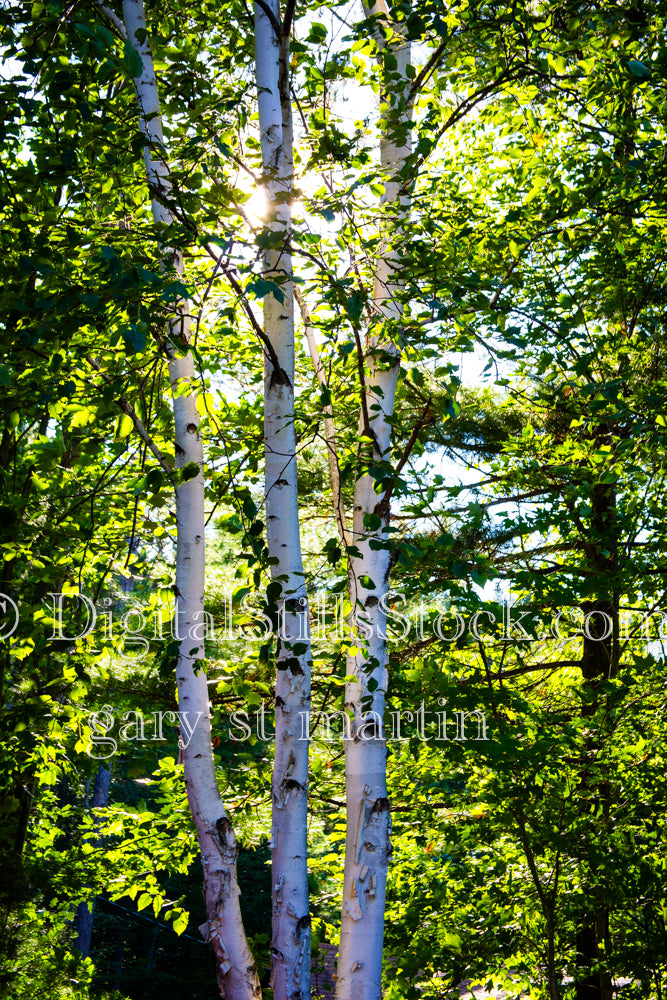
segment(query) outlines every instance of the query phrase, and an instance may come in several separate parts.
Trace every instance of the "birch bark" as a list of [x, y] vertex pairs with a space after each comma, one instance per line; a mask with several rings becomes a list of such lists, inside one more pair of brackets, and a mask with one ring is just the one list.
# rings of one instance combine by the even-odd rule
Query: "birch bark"
[[[390, 805], [387, 794], [386, 757], [383, 723], [387, 684], [386, 603], [389, 587], [390, 559], [387, 543], [390, 514], [389, 494], [378, 495], [374, 476], [366, 473], [357, 480], [354, 493], [353, 543], [358, 553], [350, 557], [350, 601], [359, 636], [359, 654], [347, 657], [347, 673], [356, 679], [346, 687], [346, 705], [351, 717], [351, 738], [345, 746], [347, 828], [343, 899], [336, 993], [337, 1000], [380, 1000], [386, 884], [390, 853]], [[387, 4], [382, 0], [365, 9], [367, 16], [374, 16], [380, 63], [384, 63], [385, 85], [381, 98], [381, 164], [385, 179], [383, 217], [390, 236], [375, 262], [374, 319], [367, 337], [360, 426], [361, 452], [368, 465], [384, 465], [390, 461], [392, 416], [400, 366], [400, 355], [397, 341], [403, 313], [400, 267], [400, 243], [410, 208], [409, 186], [401, 173], [411, 152], [411, 96], [407, 70], [411, 50], [390, 21]]]
[[[230, 1000], [258, 1000], [261, 996], [259, 981], [242, 925], [236, 869], [237, 843], [218, 790], [212, 751], [207, 677], [203, 668], [204, 642], [189, 634], [197, 626], [200, 635], [204, 620], [205, 556], [205, 531], [203, 453], [196, 402], [194, 362], [189, 349], [190, 319], [188, 302], [180, 301], [170, 322], [168, 334], [168, 356], [175, 429], [175, 464], [177, 471], [194, 462], [199, 474], [175, 487], [177, 524], [176, 595], [177, 636], [181, 637], [176, 671], [179, 708], [193, 729], [190, 741], [182, 747], [186, 790], [202, 856], [207, 921], [200, 929], [214, 949], [220, 994]], [[141, 57], [141, 71], [134, 81], [138, 105], [140, 127], [147, 140], [144, 156], [154, 222], [168, 227], [175, 221], [169, 202], [171, 188], [165, 149], [156, 76], [146, 28], [143, 0], [123, 0], [123, 14], [128, 40]], [[181, 275], [184, 269], [182, 253], [165, 248], [165, 263]]]
[[255, 4], [255, 53], [261, 146], [268, 215], [265, 232], [268, 244], [263, 257], [263, 276], [278, 288], [264, 297], [264, 330], [276, 358], [265, 357], [264, 396], [265, 495], [268, 546], [272, 579], [280, 611], [277, 647], [275, 753], [272, 787], [272, 985], [276, 1000], [307, 1000], [310, 995], [310, 924], [307, 861], [308, 738], [302, 738], [302, 720], [309, 711], [311, 663], [308, 608], [300, 542], [297, 479], [294, 385], [295, 360], [292, 267], [290, 242], [293, 171], [292, 126], [289, 81], [289, 25], [281, 23], [280, 0]]

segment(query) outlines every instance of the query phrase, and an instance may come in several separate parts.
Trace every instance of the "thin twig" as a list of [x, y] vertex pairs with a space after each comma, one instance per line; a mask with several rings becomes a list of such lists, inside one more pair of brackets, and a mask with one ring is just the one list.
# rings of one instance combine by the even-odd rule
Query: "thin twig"
[[420, 431], [425, 425], [429, 417], [429, 413], [431, 406], [431, 397], [429, 396], [423, 411], [417, 421], [407, 442], [402, 455], [393, 473], [392, 481], [385, 491], [383, 497], [383, 501], [388, 503], [394, 491], [396, 484], [396, 479], [399, 475], [408, 460], [414, 446], [416, 442]]
[[444, 40], [437, 48], [415, 79], [408, 93], [408, 100], [411, 100], [421, 87], [428, 79], [436, 67], [439, 60], [445, 51], [448, 44], [448, 40]]
[[371, 425], [370, 420], [366, 395], [367, 389], [364, 368], [364, 354], [358, 329], [353, 323], [353, 330], [357, 351], [357, 366], [360, 385], [360, 394], [364, 434], [375, 444], [379, 458], [383, 459], [383, 454], [381, 450], [374, 431]]
[[[276, 373], [280, 373], [283, 371], [273, 345], [256, 318], [247, 300], [244, 290], [227, 265], [221, 263], [223, 255], [217, 255], [211, 244], [207, 244], [205, 248], [207, 252], [220, 268], [239, 298], [254, 331], [260, 340], [271, 363]], [[282, 372], [286, 378], [286, 373]]]
[[[336, 441], [333, 408], [330, 399], [324, 406], [324, 417], [325, 435], [332, 491], [332, 500], [337, 526], [341, 539], [347, 548], [353, 543], [348, 527], [342, 498], [340, 469]], [[307, 304], [299, 288], [294, 286], [294, 296], [300, 309], [312, 361], [319, 384], [324, 391], [329, 391], [324, 370], [315, 339], [311, 318]]]
[[[137, 433], [147, 446], [169, 478], [174, 484], [174, 471], [166, 456], [158, 447], [137, 414], [133, 406], [127, 398], [122, 394], [116, 397], [116, 402], [124, 413], [129, 416]], [[92, 357], [88, 355], [87, 360], [94, 370], [98, 372], [107, 384], [111, 384], [113, 379], [105, 373], [101, 365]]]

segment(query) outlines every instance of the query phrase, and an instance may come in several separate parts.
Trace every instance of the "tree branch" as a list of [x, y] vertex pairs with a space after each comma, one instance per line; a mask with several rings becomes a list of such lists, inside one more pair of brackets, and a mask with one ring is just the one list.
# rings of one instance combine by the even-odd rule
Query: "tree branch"
[[95, 4], [111, 24], [122, 39], [127, 41], [127, 31], [123, 22], [115, 13], [100, 0], [94, 0]]
[[[325, 406], [324, 427], [332, 491], [332, 500], [338, 531], [342, 541], [347, 548], [352, 544], [342, 498], [340, 471], [335, 433], [335, 426], [332, 405], [330, 401]], [[321, 388], [328, 391], [327, 382], [315, 339], [310, 315], [307, 304], [299, 288], [294, 286], [294, 296], [300, 309], [311, 358], [318, 382]]]
[[441, 43], [417, 76], [409, 90], [408, 97], [409, 102], [428, 79], [435, 68], [445, 50], [447, 43], [447, 39]]
[[260, 8], [269, 21], [275, 33], [277, 39], [281, 40], [281, 27], [274, 15], [272, 10], [264, 0], [255, 0], [255, 6]]
[[271, 363], [276, 374], [283, 371], [280, 365], [279, 360], [273, 346], [255, 316], [247, 300], [244, 290], [227, 265], [222, 262], [222, 254], [218, 255], [209, 243], [205, 248], [210, 257], [214, 260], [238, 296], [254, 331], [260, 340], [265, 350], [266, 355]]
[[430, 395], [423, 410], [417, 421], [407, 442], [400, 459], [394, 471], [392, 481], [385, 491], [383, 497], [383, 502], [388, 503], [394, 491], [396, 483], [396, 479], [405, 465], [417, 440], [420, 431], [427, 421], [431, 405], [431, 399]]
[[[167, 475], [172, 483], [175, 483], [174, 471], [167, 458], [155, 443], [141, 420], [138, 416], [133, 406], [125, 396], [121, 394], [115, 399], [121, 409], [132, 421], [138, 435], [142, 439]], [[87, 354], [86, 358], [93, 369], [98, 372], [107, 384], [111, 384], [114, 380], [105, 373], [101, 365], [92, 357]]]
[[378, 458], [382, 460], [383, 456], [376, 436], [370, 422], [366, 393], [367, 389], [364, 371], [364, 355], [359, 332], [355, 324], [353, 324], [353, 330], [357, 351], [357, 366], [360, 385], [360, 393], [363, 427], [365, 435], [373, 442], [378, 454]]
[[287, 0], [286, 6], [281, 28], [281, 33], [282, 37], [288, 36], [292, 25], [296, 4], [296, 0]]
[[572, 666], [577, 667], [581, 666], [580, 660], [563, 660], [536, 664], [525, 665], [521, 667], [491, 675], [492, 680], [503, 680], [507, 678], [518, 676], [537, 671], [554, 670]]

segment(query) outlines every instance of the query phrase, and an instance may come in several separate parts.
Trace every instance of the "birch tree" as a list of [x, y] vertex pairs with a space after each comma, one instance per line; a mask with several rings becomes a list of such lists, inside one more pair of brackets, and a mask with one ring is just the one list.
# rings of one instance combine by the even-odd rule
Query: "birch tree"
[[[2, 436], [12, 502], [20, 508], [33, 488], [41, 451], [50, 432], [50, 413], [39, 397], [46, 342], [53, 353], [48, 389], [58, 395], [61, 379], [55, 377], [59, 364], [75, 372], [78, 393], [90, 382], [91, 411], [104, 386], [168, 478], [174, 480], [178, 508], [178, 625], [182, 638], [178, 666], [180, 710], [198, 720], [190, 746], [184, 747], [186, 785], [204, 858], [208, 921], [202, 926], [214, 948], [221, 988], [234, 997], [259, 996], [239, 918], [234, 856], [236, 851], [228, 817], [220, 801], [210, 744], [209, 705], [201, 664], [203, 640], [189, 635], [192, 626], [203, 630], [204, 552], [203, 465], [195, 377], [199, 375], [187, 342], [197, 337], [191, 332], [190, 306], [182, 299], [170, 316], [164, 344], [163, 307], [154, 307], [151, 326], [168, 360], [176, 423], [176, 468], [155, 443], [125, 395], [117, 399], [112, 372], [139, 379], [141, 360], [121, 345], [114, 356], [103, 339], [114, 335], [112, 313], [90, 307], [77, 313], [76, 335], [61, 356], [47, 339], [47, 323], [60, 333], [67, 330], [71, 297], [58, 297], [59, 286], [70, 289], [69, 276], [50, 271], [62, 246], [77, 261], [75, 292], [86, 298], [94, 282], [107, 283], [107, 302], [127, 296], [128, 284], [114, 283], [114, 274], [101, 261], [127, 255], [125, 278], [130, 282], [134, 266], [154, 259], [152, 253], [133, 252], [132, 244], [143, 221], [140, 210], [130, 224], [137, 223], [137, 231], [104, 220], [83, 245], [78, 232], [92, 227], [86, 210], [103, 184], [104, 168], [87, 163], [81, 198], [62, 213], [48, 204], [33, 245], [23, 225], [28, 204], [35, 215], [40, 184], [54, 202], [53, 191], [63, 176], [70, 140], [79, 125], [90, 146], [106, 127], [85, 117], [81, 92], [97, 111], [116, 101], [126, 124], [129, 67], [141, 63], [136, 82], [154, 222], [164, 274], [179, 279], [194, 272], [194, 262], [184, 260], [177, 230], [185, 220], [199, 237], [199, 221], [224, 239], [226, 225], [235, 233], [243, 231], [245, 257], [239, 254], [241, 279], [235, 286], [221, 268], [213, 276], [241, 317], [228, 335], [231, 350], [247, 350], [254, 379], [264, 369], [265, 465], [267, 475], [264, 491], [271, 579], [267, 595], [278, 620], [277, 739], [272, 795], [273, 823], [273, 995], [305, 998], [308, 993], [308, 888], [306, 879], [307, 742], [299, 739], [298, 714], [309, 706], [309, 655], [305, 574], [322, 557], [318, 539], [304, 563], [300, 551], [296, 456], [304, 453], [302, 427], [323, 419], [337, 528], [349, 566], [349, 604], [355, 633], [345, 670], [355, 679], [347, 684], [346, 702], [353, 721], [351, 739], [346, 741], [348, 827], [338, 985], [339, 996], [376, 1000], [380, 993], [384, 903], [391, 841], [389, 841], [389, 797], [395, 804], [399, 864], [409, 855], [412, 880], [402, 882], [398, 871], [392, 905], [392, 945], [413, 973], [397, 970], [396, 975], [413, 975], [412, 988], [426, 968], [434, 972], [433, 992], [442, 992], [443, 969], [453, 990], [463, 978], [489, 970], [489, 961], [506, 962], [507, 969], [526, 964], [526, 951], [512, 929], [519, 923], [524, 940], [537, 942], [529, 953], [536, 970], [543, 965], [546, 950], [550, 996], [556, 996], [561, 987], [558, 970], [574, 959], [576, 920], [590, 927], [595, 906], [566, 887], [563, 849], [570, 854], [570, 871], [594, 874], [592, 866], [579, 858], [580, 843], [589, 843], [589, 818], [581, 812], [588, 807], [577, 769], [572, 767], [572, 746], [584, 747], [578, 732], [561, 730], [555, 699], [567, 713], [573, 682], [571, 670], [584, 661], [575, 655], [561, 678], [547, 644], [540, 662], [529, 662], [525, 646], [505, 653], [498, 664], [464, 637], [456, 647], [416, 644], [401, 649], [390, 697], [392, 708], [427, 695], [431, 703], [450, 687], [472, 712], [482, 689], [499, 733], [502, 760], [489, 749], [483, 765], [460, 761], [463, 747], [425, 748], [412, 760], [413, 748], [400, 749], [386, 778], [386, 749], [381, 731], [387, 695], [386, 604], [391, 576], [403, 581], [416, 569], [407, 587], [465, 601], [468, 614], [484, 608], [471, 582], [510, 578], [552, 608], [556, 586], [550, 585], [558, 572], [563, 599], [572, 600], [577, 565], [598, 589], [577, 592], [576, 601], [610, 602], [606, 592], [656, 594], [646, 581], [665, 573], [658, 555], [644, 546], [645, 533], [660, 545], [663, 485], [648, 486], [642, 475], [653, 455], [663, 449], [660, 403], [664, 387], [654, 371], [659, 369], [663, 294], [652, 272], [660, 261], [655, 242], [663, 239], [662, 227], [630, 219], [629, 201], [642, 208], [647, 191], [652, 199], [645, 212], [658, 218], [664, 168], [658, 169], [653, 139], [630, 136], [621, 125], [631, 120], [636, 94], [606, 132], [591, 139], [590, 122], [607, 106], [609, 66], [618, 77], [636, 78], [638, 88], [657, 72], [661, 48], [647, 55], [635, 42], [639, 12], [626, 32], [618, 12], [586, 27], [587, 44], [599, 44], [596, 60], [582, 57], [582, 25], [559, 7], [553, 17], [539, 6], [493, 7], [493, 17], [487, 5], [451, 11], [446, 26], [436, 5], [420, 4], [422, 23], [403, 34], [407, 8], [382, 3], [367, 8], [365, 21], [352, 27], [359, 43], [365, 33], [383, 78], [379, 111], [381, 148], [350, 166], [352, 141], [321, 115], [316, 127], [347, 176], [338, 193], [341, 215], [357, 211], [355, 190], [375, 195], [377, 158], [385, 190], [373, 238], [353, 246], [357, 252], [347, 270], [348, 243], [354, 243], [353, 224], [337, 242], [334, 224], [327, 238], [331, 256], [319, 261], [319, 282], [304, 290], [304, 296], [294, 295], [291, 257], [318, 244], [301, 245], [297, 211], [289, 204], [295, 195], [288, 69], [292, 5], [257, 2], [254, 18], [224, 24], [219, 9], [187, 22], [203, 25], [204, 68], [221, 35], [228, 30], [238, 50], [229, 74], [240, 81], [252, 76], [254, 47], [263, 163], [259, 185], [267, 192], [269, 217], [259, 228], [265, 329], [249, 328], [245, 317], [255, 308], [249, 294], [243, 294], [245, 275], [256, 277], [257, 260], [250, 261], [251, 228], [229, 223], [229, 192], [219, 180], [227, 166], [215, 166], [184, 207], [163, 138], [156, 82], [141, 8], [133, 0], [125, 2], [125, 26], [106, 10], [105, 15], [120, 33], [130, 34], [125, 52], [84, 22], [86, 40], [70, 62], [79, 66], [88, 58], [91, 37], [114, 61], [108, 95], [77, 86], [76, 68], [70, 66], [70, 82], [61, 74], [80, 27], [79, 18], [93, 17], [83, 4], [72, 9], [50, 7], [43, 35], [26, 43], [36, 53], [33, 68], [40, 87], [47, 78], [45, 107], [37, 114], [22, 90], [24, 132], [11, 157], [4, 152], [1, 183], [15, 214], [8, 213], [9, 291], [2, 290], [10, 329], [8, 340], [18, 330], [26, 339], [20, 355], [3, 350], [22, 393], [11, 390], [7, 428]], [[406, 475], [406, 455], [421, 430], [420, 407], [426, 416], [432, 401], [443, 414], [450, 407], [449, 388], [437, 384], [447, 377], [447, 361], [423, 364], [424, 399], [403, 378], [404, 360], [429, 322], [434, 356], [490, 343], [509, 368], [516, 361], [507, 344], [518, 345], [525, 354], [527, 369], [515, 384], [523, 400], [529, 384], [530, 408], [544, 411], [544, 419], [529, 426], [524, 411], [504, 423], [496, 397], [470, 397], [467, 421], [443, 434], [441, 428], [430, 431], [429, 445], [438, 457], [444, 448], [459, 449], [483, 470], [486, 461], [498, 460], [491, 489], [485, 476], [472, 493], [473, 505], [459, 500], [459, 487], [437, 482], [434, 475], [426, 487], [435, 501], [426, 514], [422, 492], [398, 511], [395, 497], [404, 490], [399, 477]], [[460, 120], [476, 101], [486, 101], [494, 87], [488, 83], [521, 79], [516, 63], [535, 62], [539, 87], [512, 90], [505, 101], [488, 101], [462, 139], [442, 154], [447, 185], [423, 183], [415, 212], [409, 204], [418, 157], [411, 152], [412, 94], [445, 51], [446, 68], [415, 116], [424, 142]], [[648, 552], [648, 572], [636, 570], [643, 583], [605, 588], [607, 529], [576, 534], [574, 515], [586, 527], [586, 497], [595, 501], [595, 489], [611, 487], [632, 457], [635, 469], [618, 492], [619, 525], [639, 517], [643, 507], [647, 512], [639, 543], [618, 541], [620, 550]], [[626, 829], [639, 831], [645, 854], [651, 853], [644, 803], [661, 801], [640, 776], [642, 744], [638, 741], [648, 711], [637, 709], [627, 735], [610, 749], [617, 756], [617, 787], [631, 787], [638, 805]], [[89, 468], [77, 453], [85, 406], [67, 411], [76, 432], [70, 436], [66, 462], [53, 461], [50, 478], [42, 471], [43, 492], [61, 489], [74, 506]], [[307, 85], [294, 98], [299, 115], [310, 91], [326, 110], [328, 79], [341, 69], [340, 53], [323, 56], [322, 31], [312, 31], [323, 71], [293, 42], [294, 78], [302, 71]], [[452, 822], [456, 791], [440, 781], [442, 799], [434, 804], [431, 795], [433, 773], [462, 776], [466, 792], [483, 809]], [[300, 384], [292, 299], [299, 299], [320, 395], [307, 375]], [[598, 911], [611, 914], [609, 935], [620, 944], [604, 952], [604, 961], [625, 962], [626, 915], [621, 916], [621, 905], [604, 901]], [[343, 330], [324, 363], [318, 357], [318, 316], [333, 302], [344, 316], [332, 318], [330, 329]], [[29, 812], [35, 786], [30, 769], [18, 773], [22, 786], [18, 840], [30, 842]], [[21, 538], [42, 534], [58, 523], [51, 504], [44, 521], [42, 497], [37, 497]], [[125, 151], [120, 170], [126, 184], [137, 188], [128, 130], [113, 131], [109, 145]], [[615, 175], [620, 186], [612, 209], [604, 208], [610, 195], [605, 169], [615, 153], [612, 140], [630, 146]], [[588, 435], [570, 423], [584, 417], [591, 427], [604, 418], [617, 450], [591, 452], [594, 443], [607, 444], [597, 431]], [[525, 496], [530, 507], [512, 524], [491, 522], [495, 508]], [[408, 36], [425, 41], [433, 49], [425, 69], [417, 73], [410, 66]], [[453, 854], [448, 846], [454, 840], [461, 867], [470, 877], [459, 887], [443, 872], [442, 854]], [[11, 552], [9, 566], [26, 579], [30, 560], [12, 543], [12, 526], [3, 535], [3, 551]], [[606, 648], [590, 641], [583, 653], [598, 655], [597, 665], [588, 659], [588, 688], [606, 683], [601, 656]], [[580, 993], [590, 988], [586, 969], [595, 967], [602, 949], [580, 948]], [[11, 700], [20, 701], [23, 663], [17, 655], [5, 677]], [[303, 509], [323, 523], [321, 497], [313, 498], [303, 488], [309, 460], [301, 457]], [[657, 850], [651, 862], [656, 871], [649, 876], [651, 921], [660, 919]], [[430, 315], [414, 338], [418, 325], [408, 318], [406, 305], [427, 299]], [[425, 873], [439, 882], [435, 900], [415, 897], [414, 886]], [[181, 100], [178, 65], [182, 52], [167, 58], [174, 72], [164, 77], [175, 102]], [[29, 146], [39, 123], [33, 175], [21, 164], [23, 137]], [[215, 105], [215, 138], [232, 117], [233, 100]], [[635, 899], [648, 900], [640, 881], [635, 890], [624, 883], [623, 914], [635, 909]], [[264, 792], [258, 777], [248, 794], [248, 809], [262, 808]], [[331, 770], [325, 779], [331, 806], [340, 800], [339, 778]], [[572, 517], [554, 514], [554, 496], [572, 497]], [[522, 677], [542, 673], [552, 686], [532, 692]], [[621, 301], [603, 313], [600, 303], [616, 290], [631, 304], [621, 310]], [[604, 768], [590, 775], [588, 790], [600, 801]], [[411, 539], [418, 550], [413, 563], [393, 566]], [[120, 481], [129, 493], [143, 468], [139, 460]], [[234, 132], [227, 146], [231, 162], [241, 147], [249, 123], [239, 115], [239, 133], [244, 137], [232, 151]], [[402, 782], [408, 773], [420, 801], [401, 799]], [[441, 95], [452, 84], [462, 97], [453, 109]], [[86, 533], [100, 533], [92, 496]], [[207, 198], [216, 187], [220, 209], [214, 224]], [[541, 109], [552, 76], [556, 95], [548, 113]], [[644, 436], [641, 412], [647, 407], [654, 425], [651, 436]], [[61, 472], [79, 463], [80, 478], [71, 486]], [[552, 786], [554, 794], [536, 794], [531, 778], [538, 772], [544, 788]], [[601, 316], [614, 317], [604, 336], [593, 328]], [[104, 430], [106, 453], [116, 456], [113, 431]], [[598, 712], [578, 714], [584, 728], [597, 724]], [[366, 221], [375, 208], [359, 197], [359, 216]], [[623, 381], [622, 364], [641, 373], [636, 382]], [[656, 351], [640, 363], [648, 330]], [[45, 250], [44, 232], [51, 229], [62, 236]], [[335, 418], [346, 461], [338, 466]], [[539, 947], [545, 915], [555, 919], [547, 922], [548, 947]], [[421, 469], [407, 472], [412, 485], [422, 488]], [[354, 507], [351, 530], [343, 510], [344, 497]], [[657, 107], [650, 112], [651, 127], [662, 135]], [[149, 866], [157, 867], [158, 852], [144, 846]], [[10, 443], [25, 433], [26, 457]], [[24, 412], [43, 430], [32, 439]], [[544, 843], [542, 831], [558, 830], [556, 844]], [[238, 450], [246, 447], [247, 428], [237, 429]], [[373, 272], [374, 291], [365, 296], [364, 277]], [[630, 451], [624, 422], [639, 436]], [[178, 770], [174, 761], [173, 798], [179, 802]], [[511, 163], [498, 158], [504, 143], [511, 147]], [[448, 805], [448, 824], [438, 820], [437, 807]], [[493, 918], [487, 918], [488, 892], [497, 903]], [[319, 207], [333, 204], [337, 192], [319, 198]], [[481, 398], [487, 408], [482, 421], [474, 407]], [[596, 376], [594, 353], [608, 366]], [[68, 574], [77, 576], [73, 552], [69, 552]], [[26, 23], [45, 15], [38, 3]], [[593, 112], [579, 118], [583, 96]], [[43, 557], [44, 542], [34, 542], [30, 550]], [[36, 677], [41, 671], [41, 662], [25, 663]], [[563, 746], [570, 755], [570, 770], [564, 774]], [[581, 284], [577, 295], [569, 297], [575, 275]], [[546, 372], [553, 388], [545, 395], [542, 377]], [[626, 178], [633, 172], [638, 184], [626, 190]], [[571, 55], [562, 54], [567, 27]], [[264, 833], [263, 819], [254, 826], [258, 840]], [[520, 725], [525, 737], [517, 747], [514, 738]], [[526, 913], [515, 915], [517, 893]], [[517, 718], [517, 697], [528, 724]], [[247, 155], [252, 169], [260, 162], [253, 152]], [[314, 149], [317, 139], [307, 135], [304, 145]], [[335, 842], [336, 825], [323, 826]], [[3, 589], [14, 585], [6, 568]], [[424, 231], [431, 224], [430, 256]], [[593, 253], [602, 226], [605, 241]], [[128, 538], [125, 510], [121, 544]], [[210, 347], [203, 336], [197, 344], [198, 351]], [[648, 672], [641, 692], [651, 693]], [[548, 858], [555, 858], [559, 867], [550, 872]], [[558, 554], [559, 566], [553, 566], [548, 553]], [[352, 291], [356, 307], [345, 312]], [[656, 721], [665, 708], [656, 700]], [[471, 858], [470, 842], [482, 845]], [[247, 688], [234, 693], [240, 705]], [[365, 70], [359, 72], [359, 83], [368, 83]], [[615, 685], [626, 668], [620, 661]], [[625, 849], [604, 857], [623, 858]], [[187, 21], [193, 12], [177, 8]], [[574, 83], [570, 71], [588, 83]], [[224, 748], [227, 761], [233, 759], [230, 746]], [[253, 453], [254, 472], [262, 461]], [[68, 99], [58, 104], [58, 88]], [[97, 407], [100, 422], [109, 414]], [[638, 280], [639, 293], [627, 295]], [[634, 942], [645, 932], [635, 927]], [[192, 117], [201, 115], [195, 100]], [[525, 118], [515, 109], [529, 107]]]
[[411, 97], [407, 72], [411, 47], [390, 17], [388, 6], [383, 0], [364, 10], [371, 23], [382, 71], [380, 163], [385, 185], [381, 214], [386, 235], [376, 260], [372, 312], [363, 352], [359, 358], [361, 409], [359, 425], [360, 456], [364, 470], [355, 483], [349, 582], [349, 595], [353, 619], [359, 632], [359, 651], [347, 656], [347, 674], [355, 678], [346, 687], [346, 706], [351, 715], [351, 737], [345, 744], [347, 830], [341, 930], [336, 993], [339, 1000], [379, 1000], [381, 990], [383, 936], [387, 873], [390, 856], [390, 809], [386, 781], [386, 748], [383, 729], [387, 685], [386, 604], [389, 589], [390, 559], [388, 539], [391, 487], [380, 485], [374, 471], [390, 463], [392, 440], [391, 424], [400, 364], [400, 331], [404, 308], [401, 294], [404, 286], [400, 273], [401, 245], [410, 208], [410, 184], [404, 169], [411, 150]]
[[289, 41], [294, 4], [288, 3], [282, 19], [279, 0], [255, 5], [255, 59], [264, 188], [269, 212], [264, 233], [263, 274], [273, 290], [264, 297], [264, 331], [268, 349], [265, 354], [264, 393], [265, 499], [268, 550], [272, 581], [268, 589], [279, 611], [278, 620], [275, 701], [275, 753], [272, 786], [272, 985], [275, 997], [305, 1000], [310, 996], [310, 922], [307, 867], [308, 789], [308, 739], [303, 739], [301, 719], [309, 712], [311, 662], [308, 607], [302, 557], [298, 502], [294, 388], [295, 376], [294, 318], [290, 232], [293, 166]]
[[[389, 582], [388, 528], [390, 489], [376, 492], [376, 477], [367, 469], [388, 464], [391, 450], [391, 422], [400, 361], [396, 342], [402, 315], [399, 243], [410, 204], [408, 187], [401, 175], [410, 151], [411, 98], [407, 73], [411, 48], [390, 23], [387, 6], [383, 4], [367, 9], [386, 76], [381, 108], [383, 116], [380, 161], [386, 181], [383, 205], [392, 233], [376, 262], [373, 313], [365, 349], [358, 345], [361, 378], [360, 459], [367, 467], [355, 486], [353, 528], [350, 536], [341, 511], [332, 417], [326, 417], [334, 504], [341, 533], [350, 554], [350, 600], [363, 651], [348, 657], [347, 673], [356, 677], [347, 689], [346, 702], [353, 715], [351, 740], [346, 747], [347, 843], [337, 991], [340, 997], [380, 997], [382, 941], [389, 846], [389, 805], [386, 788], [386, 751], [382, 730], [386, 684], [385, 604]], [[281, 845], [281, 825], [290, 816], [283, 811], [280, 784], [287, 772], [280, 756], [284, 744], [288, 766], [306, 777], [299, 785], [301, 813], [293, 806], [294, 827], [286, 829], [291, 856], [301, 847], [300, 893], [290, 915], [293, 921], [308, 910], [305, 861], [307, 749], [286, 726], [308, 705], [308, 647], [298, 614], [306, 605], [299, 537], [294, 426], [294, 336], [291, 258], [289, 251], [290, 197], [293, 185], [293, 165], [288, 43], [291, 13], [289, 6], [282, 22], [279, 4], [256, 6], [256, 61], [263, 163], [271, 215], [268, 230], [271, 245], [265, 254], [265, 274], [279, 289], [264, 299], [264, 331], [276, 351], [281, 370], [267, 357], [265, 386], [266, 501], [268, 542], [274, 580], [282, 585], [281, 596], [294, 624], [279, 641], [292, 660], [285, 673], [291, 688], [276, 689], [276, 758], [273, 787], [274, 814], [273, 843], [274, 940], [273, 947], [274, 988], [278, 988], [288, 970], [285, 947], [301, 947], [299, 932], [288, 938], [282, 928], [287, 866]], [[303, 299], [302, 309], [318, 378], [322, 377]], [[302, 952], [292, 961], [294, 978], [303, 974]], [[292, 673], [305, 681], [289, 681]], [[296, 686], [297, 697], [287, 701]]]
[[[236, 868], [237, 842], [219, 792], [213, 761], [207, 676], [203, 667], [204, 641], [195, 637], [204, 626], [205, 550], [204, 461], [197, 406], [196, 377], [190, 342], [190, 318], [188, 301], [182, 299], [169, 322], [166, 347], [174, 411], [175, 483], [177, 533], [175, 605], [176, 634], [181, 636], [176, 669], [179, 712], [187, 716], [193, 729], [191, 738], [182, 747], [185, 782], [189, 804], [202, 856], [207, 923], [200, 930], [215, 952], [218, 982], [222, 995], [233, 1000], [244, 1000], [261, 996], [257, 974], [242, 924]], [[175, 222], [170, 203], [171, 186], [160, 112], [159, 94], [142, 0], [123, 0], [124, 29], [129, 43], [141, 57], [141, 71], [134, 79], [141, 130], [145, 138], [144, 158], [154, 221], [159, 233]], [[179, 250], [164, 248], [165, 266], [181, 276], [185, 267]]]

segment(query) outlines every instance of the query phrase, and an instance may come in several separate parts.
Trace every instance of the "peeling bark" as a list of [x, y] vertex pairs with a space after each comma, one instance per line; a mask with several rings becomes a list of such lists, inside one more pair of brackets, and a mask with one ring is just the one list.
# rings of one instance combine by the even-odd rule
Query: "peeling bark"
[[[195, 391], [196, 377], [192, 354], [187, 348], [190, 337], [189, 303], [179, 302], [170, 321], [167, 346], [174, 415], [176, 470], [195, 462], [199, 469], [198, 475], [175, 487], [177, 527], [176, 591], [177, 634], [182, 635], [176, 669], [179, 711], [197, 722], [187, 745], [182, 746], [185, 782], [190, 810], [196, 827], [204, 873], [204, 895], [208, 920], [203, 933], [214, 949], [220, 994], [230, 1000], [259, 1000], [261, 993], [258, 977], [242, 924], [236, 868], [237, 843], [218, 790], [212, 751], [209, 701], [206, 675], [203, 668], [204, 642], [190, 637], [189, 630], [204, 621], [205, 562], [205, 527], [203, 453]], [[146, 27], [143, 0], [123, 0], [123, 13], [128, 39], [141, 57], [141, 73], [134, 81], [139, 109], [140, 127], [148, 141], [143, 153], [155, 224], [168, 226], [175, 221], [170, 204], [171, 188], [163, 136], [157, 82]], [[184, 272], [181, 252], [164, 248], [165, 261], [180, 275]]]
[[308, 609], [301, 550], [297, 487], [296, 437], [294, 422], [294, 330], [292, 268], [290, 241], [293, 175], [292, 126], [289, 86], [289, 25], [281, 25], [280, 0], [255, 5], [255, 50], [261, 144], [269, 216], [265, 227], [274, 236], [263, 257], [264, 276], [280, 289], [264, 297], [264, 333], [273, 351], [265, 357], [264, 398], [265, 506], [272, 581], [280, 585], [276, 689], [275, 754], [272, 784], [272, 986], [276, 1000], [308, 1000], [310, 993], [310, 924], [307, 861], [308, 741], [300, 738], [302, 713], [309, 713], [311, 662]]
[[[347, 659], [347, 673], [356, 677], [346, 688], [346, 707], [352, 717], [352, 736], [345, 747], [347, 830], [340, 948], [337, 969], [336, 1000], [380, 1000], [387, 873], [391, 854], [390, 833], [390, 810], [386, 780], [386, 747], [383, 724], [387, 684], [386, 605], [390, 573], [390, 554], [387, 546], [390, 506], [388, 495], [379, 496], [373, 476], [366, 473], [355, 484], [352, 541], [359, 554], [350, 556], [350, 600], [359, 635], [359, 653]], [[391, 455], [391, 424], [401, 359], [396, 341], [403, 314], [399, 243], [410, 208], [410, 192], [400, 174], [411, 152], [411, 95], [407, 70], [411, 50], [390, 22], [387, 4], [382, 0], [365, 11], [376, 18], [375, 36], [380, 52], [388, 48], [396, 60], [381, 98], [381, 164], [385, 175], [384, 208], [387, 222], [388, 240], [375, 265], [374, 318], [366, 343], [363, 376], [360, 370], [362, 400], [360, 430], [369, 465], [387, 464]]]

